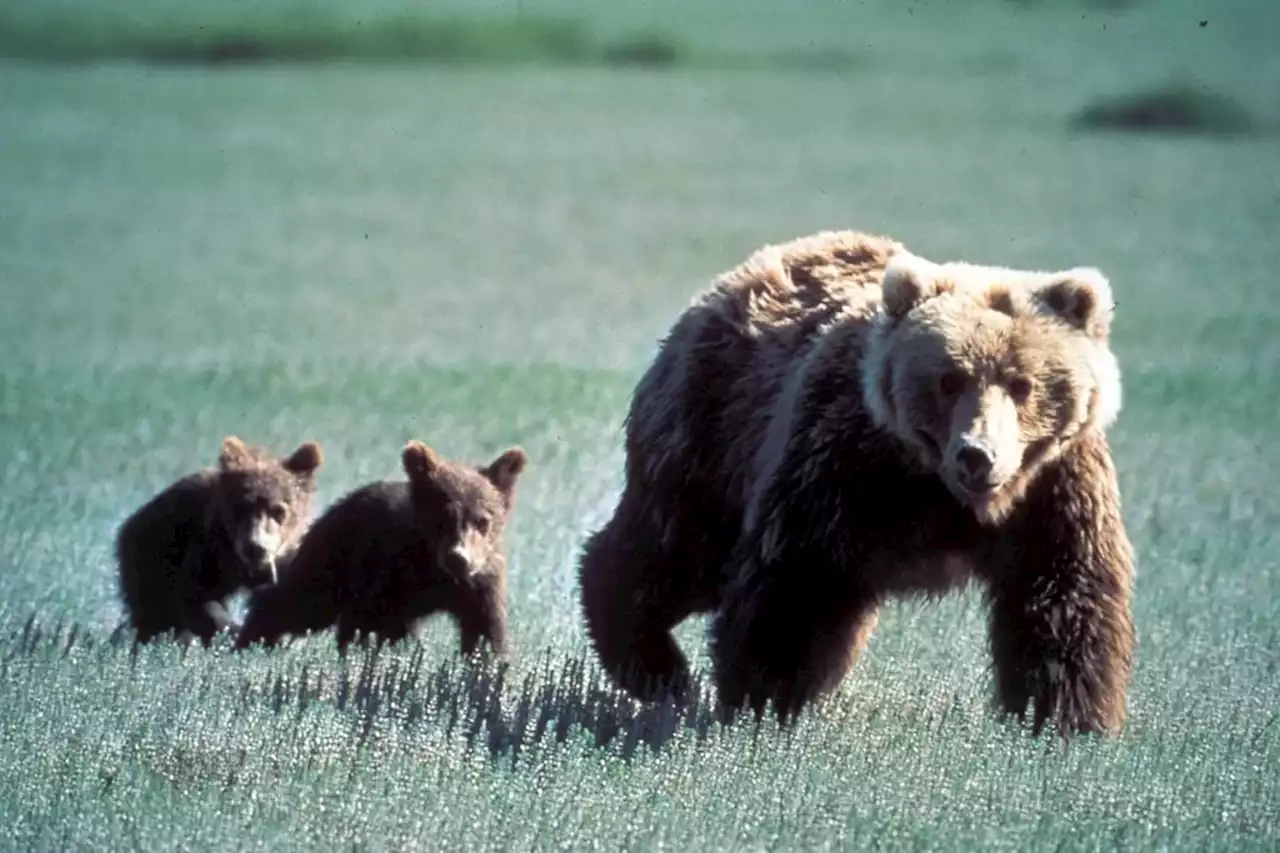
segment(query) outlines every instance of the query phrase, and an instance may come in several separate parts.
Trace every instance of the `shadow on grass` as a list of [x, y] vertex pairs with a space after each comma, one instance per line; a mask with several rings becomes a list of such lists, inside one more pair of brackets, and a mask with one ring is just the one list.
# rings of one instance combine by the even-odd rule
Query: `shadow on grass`
[[104, 639], [72, 622], [45, 623], [33, 613], [19, 630], [0, 638], [0, 673], [23, 658], [95, 655], [101, 663], [129, 658], [132, 672], [148, 666], [146, 656], [175, 654], [196, 668], [196, 678], [187, 685], [193, 705], [205, 702], [212, 691], [225, 691], [232, 680], [238, 708], [266, 710], [277, 715], [303, 715], [315, 706], [324, 706], [349, 718], [362, 747], [375, 730], [390, 725], [410, 729], [429, 725], [449, 737], [460, 734], [469, 749], [486, 751], [490, 758], [518, 764], [525, 749], [574, 743], [589, 745], [628, 760], [644, 751], [655, 754], [684, 733], [701, 741], [721, 723], [705, 682], [698, 680], [685, 703], [639, 703], [608, 684], [600, 670], [583, 657], [558, 658], [546, 651], [518, 677], [510, 664], [482, 656], [468, 661], [455, 654], [441, 655], [413, 642], [381, 650], [355, 647], [343, 661], [330, 649], [331, 637], [323, 633], [312, 639], [333, 658], [290, 653], [289, 644], [267, 652], [255, 651], [246, 654], [270, 656], [271, 665], [252, 673], [229, 674], [221, 668], [235, 666], [241, 653], [231, 651], [229, 642], [209, 648], [158, 641], [143, 651], [123, 625]]
[[1174, 83], [1100, 101], [1081, 110], [1072, 118], [1071, 125], [1077, 129], [1115, 132], [1165, 134], [1246, 135], [1261, 131], [1258, 123], [1242, 105], [1227, 95], [1186, 83]]

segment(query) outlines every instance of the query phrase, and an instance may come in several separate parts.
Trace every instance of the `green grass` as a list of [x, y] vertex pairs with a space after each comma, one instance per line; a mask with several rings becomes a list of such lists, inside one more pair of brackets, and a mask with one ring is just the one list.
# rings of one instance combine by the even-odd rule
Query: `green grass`
[[[666, 0], [608, 8], [560, 0], [524, 0], [521, 15], [580, 22], [597, 45], [668, 32], [696, 56], [768, 57], [767, 63], [673, 63], [661, 74], [634, 68], [336, 63], [224, 68], [8, 62], [0, 66], [0, 847], [7, 849], [545, 849], [1046, 849], [1274, 849], [1280, 830], [1280, 562], [1275, 400], [1280, 399], [1280, 310], [1274, 298], [1280, 199], [1274, 138], [1073, 133], [1068, 122], [1084, 103], [1184, 74], [1273, 117], [1280, 66], [1266, 34], [1272, 6], [1235, 0], [1207, 12], [1181, 0], [1107, 12], [1062, 4], [844, 4], [725, 4]], [[621, 422], [634, 383], [671, 320], [704, 282], [760, 245], [834, 225], [892, 233], [925, 255], [1044, 267], [1097, 263], [1113, 278], [1119, 304], [1114, 343], [1125, 371], [1125, 409], [1112, 435], [1139, 572], [1135, 606], [1140, 638], [1127, 730], [1111, 742], [1038, 740], [991, 713], [982, 603], [977, 593], [887, 608], [866, 657], [836, 695], [788, 734], [712, 725], [707, 701], [686, 712], [636, 705], [609, 688], [586, 648], [572, 569], [583, 538], [610, 513], [621, 480]], [[452, 624], [428, 622], [418, 644], [341, 662], [327, 634], [269, 653], [151, 647], [134, 656], [111, 636], [120, 619], [110, 553], [116, 525], [157, 487], [212, 458], [230, 432], [284, 449], [310, 437], [324, 444], [320, 504], [369, 479], [396, 475], [402, 441], [417, 436], [450, 455], [482, 459], [517, 441], [532, 454], [509, 539], [513, 663], [462, 662]], [[705, 675], [701, 619], [679, 633]], [[486, 0], [476, 14], [513, 17], [513, 4]], [[432, 20], [454, 17], [458, 3], [438, 3]]]
[[561, 16], [494, 13], [476, 15], [460, 8], [442, 13], [404, 2], [347, 3], [280, 0], [251, 4], [187, 4], [164, 0], [145, 0], [123, 4], [100, 4], [75, 0], [12, 0], [0, 8], [0, 56], [66, 62], [133, 60], [163, 64], [291, 63], [339, 60], [495, 63], [541, 63], [666, 65], [680, 58], [680, 45], [664, 34], [644, 31], [601, 41], [579, 20]]

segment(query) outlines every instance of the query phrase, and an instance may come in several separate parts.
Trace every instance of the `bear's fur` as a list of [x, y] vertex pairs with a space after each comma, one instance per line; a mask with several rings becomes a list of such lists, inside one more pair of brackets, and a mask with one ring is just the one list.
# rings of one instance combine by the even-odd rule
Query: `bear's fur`
[[319, 445], [307, 441], [282, 461], [263, 448], [248, 445], [233, 435], [224, 439], [217, 465], [183, 477], [156, 495], [122, 523], [115, 541], [121, 599], [138, 642], [148, 642], [158, 635], [172, 630], [181, 639], [200, 638], [206, 645], [219, 631], [236, 629], [226, 607], [226, 599], [236, 592], [274, 582], [287, 563], [309, 521], [316, 472], [323, 462]]
[[507, 653], [506, 562], [502, 538], [505, 523], [513, 507], [517, 480], [528, 462], [522, 448], [510, 448], [485, 467], [472, 467], [445, 460], [420, 442], [411, 440], [402, 451], [402, 464], [408, 481], [367, 483], [339, 500], [316, 520], [299, 548], [288, 576], [281, 584], [256, 592], [236, 643], [240, 649], [254, 643], [274, 645], [282, 635], [319, 631], [337, 623], [337, 646], [344, 653], [359, 631], [365, 641], [376, 633], [378, 645], [397, 642], [407, 636], [418, 621], [438, 611], [453, 615], [459, 628], [461, 650], [469, 656], [485, 639], [499, 657]]
[[870, 635], [880, 604], [898, 595], [943, 593], [972, 578], [983, 583], [990, 602], [989, 631], [997, 700], [1004, 710], [1022, 716], [1031, 704], [1036, 732], [1052, 720], [1063, 733], [1116, 731], [1123, 723], [1134, 633], [1131, 618], [1132, 551], [1122, 522], [1117, 482], [1104, 432], [1120, 412], [1120, 372], [1107, 343], [1113, 308], [1108, 281], [1095, 269], [1037, 272], [924, 260], [890, 239], [851, 232], [825, 232], [760, 250], [695, 300], [676, 322], [636, 389], [626, 423], [625, 485], [613, 517], [586, 541], [579, 566], [583, 613], [599, 659], [618, 684], [642, 699], [687, 689], [687, 663], [670, 630], [690, 614], [712, 611], [711, 648], [718, 696], [727, 715], [747, 704], [759, 719], [770, 701], [782, 722], [841, 681]]

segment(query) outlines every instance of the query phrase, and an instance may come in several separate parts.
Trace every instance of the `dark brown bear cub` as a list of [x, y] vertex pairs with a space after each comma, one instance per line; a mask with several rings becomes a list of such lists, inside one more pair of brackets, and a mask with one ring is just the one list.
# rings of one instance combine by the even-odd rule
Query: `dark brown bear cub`
[[1022, 716], [1031, 707], [1035, 730], [1052, 721], [1063, 734], [1116, 731], [1123, 723], [1134, 636], [1131, 614], [1132, 554], [1120, 512], [1120, 496], [1105, 433], [1120, 411], [1120, 373], [1108, 341], [1113, 308], [1109, 282], [1094, 268], [1041, 272], [927, 261], [889, 239], [850, 232], [828, 232], [763, 249], [721, 278], [679, 318], [635, 392], [626, 424], [625, 486], [613, 518], [587, 540], [579, 580], [588, 630], [602, 664], [618, 683], [642, 698], [685, 688], [688, 666], [670, 631], [689, 614], [712, 611], [711, 649], [719, 700], [728, 712], [748, 704], [759, 717], [770, 703], [783, 721], [840, 683], [871, 633], [879, 606], [896, 596], [943, 593], [973, 578], [985, 588], [990, 606], [989, 631], [997, 700], [1006, 711]]
[[476, 468], [444, 460], [420, 442], [410, 441], [403, 450], [402, 463], [408, 482], [371, 482], [336, 502], [316, 521], [301, 544], [288, 577], [279, 585], [256, 592], [236, 645], [242, 648], [254, 643], [273, 644], [283, 635], [322, 630], [337, 623], [337, 644], [344, 653], [357, 634], [377, 635], [378, 643], [395, 643], [406, 636], [418, 621], [437, 612], [449, 613], [457, 620], [463, 654], [472, 654], [485, 639], [497, 655], [506, 655], [506, 563], [501, 535], [513, 506], [516, 483], [528, 460], [523, 449], [509, 449], [487, 466]]
[[315, 489], [315, 473], [323, 462], [320, 447], [306, 442], [282, 461], [262, 448], [249, 446], [234, 436], [225, 438], [217, 465], [178, 480], [141, 507], [122, 524], [116, 539], [120, 592], [129, 622], [139, 642], [147, 642], [162, 633], [173, 631], [181, 638], [197, 637], [207, 644], [218, 632], [236, 628], [226, 608], [226, 599], [234, 593], [274, 582], [289, 558], [309, 520], [311, 499]]

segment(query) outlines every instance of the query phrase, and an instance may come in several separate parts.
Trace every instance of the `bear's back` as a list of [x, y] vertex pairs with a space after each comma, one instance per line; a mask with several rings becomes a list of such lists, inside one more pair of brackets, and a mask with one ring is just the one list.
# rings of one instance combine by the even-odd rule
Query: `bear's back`
[[201, 470], [179, 479], [154, 496], [125, 520], [118, 531], [115, 544], [116, 557], [120, 565], [121, 593], [128, 604], [137, 607], [149, 591], [162, 596], [188, 551], [205, 533], [205, 521], [213, 495], [213, 485], [218, 475], [215, 468]]
[[891, 257], [904, 248], [895, 241], [854, 231], [828, 231], [761, 249], [745, 261], [722, 275], [677, 320], [655, 360], [637, 388], [628, 417], [629, 467], [634, 477], [713, 509], [727, 530], [736, 529], [770, 419], [779, 405], [787, 407], [784, 390], [791, 376], [803, 368], [807, 356], [834, 328], [860, 337], [881, 310], [881, 273]]
[[305, 541], [344, 551], [363, 551], [370, 547], [389, 548], [412, 537], [415, 530], [412, 502], [409, 485], [404, 482], [379, 481], [367, 484], [352, 491], [331, 505], [313, 525]]
[[712, 288], [694, 303], [750, 338], [762, 341], [806, 340], [839, 317], [867, 318], [880, 307], [880, 278], [889, 259], [904, 248], [893, 240], [853, 231], [827, 231], [760, 249], [740, 265], [718, 277]]

